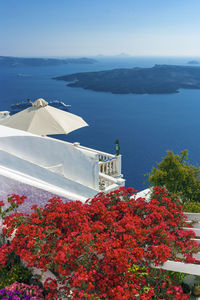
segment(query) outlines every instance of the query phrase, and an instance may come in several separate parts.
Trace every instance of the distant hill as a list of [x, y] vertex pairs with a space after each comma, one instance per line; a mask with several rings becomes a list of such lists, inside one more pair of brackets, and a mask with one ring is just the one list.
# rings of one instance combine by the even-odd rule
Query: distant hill
[[123, 52], [115, 56], [120, 57], [121, 57], [124, 58], [122, 57], [126, 58], [131, 57], [131, 55]]
[[189, 63], [187, 64], [198, 64], [200, 63], [196, 60], [192, 60], [187, 62]]
[[4, 56], [0, 56], [0, 66], [9, 66], [13, 67], [18, 66], [47, 66], [54, 65], [73, 64], [92, 64], [98, 61], [95, 60], [90, 58], [84, 58], [86, 57], [80, 58], [70, 58], [64, 59], [44, 58], [32, 58], [14, 57]]
[[126, 94], [130, 93], [139, 94], [154, 94], [173, 93], [177, 93], [180, 88], [191, 89], [200, 89], [200, 67], [170, 65], [169, 65], [156, 65], [151, 68], [138, 68], [140, 67], [129, 69], [117, 69], [95, 72], [78, 73], [54, 78], [54, 79], [67, 81], [69, 87], [83, 87], [81, 88], [97, 91], [109, 92], [117, 94]]

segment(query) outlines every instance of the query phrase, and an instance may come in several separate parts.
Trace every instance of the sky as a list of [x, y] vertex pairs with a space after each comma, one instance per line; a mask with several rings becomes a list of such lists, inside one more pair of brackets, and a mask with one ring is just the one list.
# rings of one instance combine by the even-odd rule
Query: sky
[[0, 0], [0, 55], [9, 56], [28, 56], [26, 57], [76, 56], [117, 55], [121, 53], [125, 53], [135, 56], [177, 56], [200, 57], [200, 0]]

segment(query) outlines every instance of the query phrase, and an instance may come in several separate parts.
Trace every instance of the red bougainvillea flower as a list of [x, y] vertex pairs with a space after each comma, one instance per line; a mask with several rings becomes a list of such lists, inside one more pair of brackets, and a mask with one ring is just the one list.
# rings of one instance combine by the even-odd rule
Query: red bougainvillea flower
[[17, 204], [18, 205], [23, 204], [25, 199], [27, 199], [27, 197], [23, 195], [21, 196], [20, 196], [16, 194], [11, 194], [10, 196], [9, 194], [8, 202]]
[[4, 206], [5, 205], [3, 201], [0, 201], [0, 206]]
[[[180, 201], [169, 198], [166, 190], [158, 187], [154, 189], [151, 201], [147, 202], [142, 198], [130, 197], [135, 193], [135, 189], [123, 187], [108, 194], [101, 193], [90, 199], [84, 204], [79, 201], [63, 203], [59, 198], [51, 198], [44, 208], [33, 207], [33, 212], [29, 215], [14, 213], [6, 217], [4, 221], [5, 226], [4, 235], [9, 237], [15, 229], [15, 235], [11, 242], [11, 248], [24, 260], [30, 265], [45, 271], [50, 268], [57, 276], [57, 282], [50, 280], [46, 280], [45, 287], [49, 292], [47, 299], [56, 299], [70, 294], [73, 300], [84, 299], [111, 299], [115, 300], [128, 299], [152, 299], [152, 295], [157, 299], [174, 299], [174, 294], [178, 295], [176, 299], [187, 299], [176, 282], [170, 281], [162, 270], [153, 269], [151, 264], [160, 265], [168, 259], [178, 261], [181, 253], [184, 261], [195, 261], [192, 257], [192, 253], [200, 251], [199, 247], [193, 239], [194, 235], [192, 231], [184, 231], [182, 227], [187, 227], [186, 219]], [[5, 252], [6, 246], [0, 250], [0, 264], [4, 263], [6, 259]], [[23, 201], [13, 194], [10, 202], [18, 205]]]

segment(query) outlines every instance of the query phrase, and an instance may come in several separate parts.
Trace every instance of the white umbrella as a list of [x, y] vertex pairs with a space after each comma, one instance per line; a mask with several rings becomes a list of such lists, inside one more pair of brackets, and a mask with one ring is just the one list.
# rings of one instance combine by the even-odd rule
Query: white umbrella
[[88, 126], [88, 124], [80, 117], [76, 115], [70, 113], [53, 107], [48, 105], [48, 102], [41, 98], [32, 103], [32, 107], [30, 107], [10, 117], [0, 121], [0, 124], [6, 126], [30, 132], [34, 134], [41, 135], [67, 134], [68, 133], [82, 127]]

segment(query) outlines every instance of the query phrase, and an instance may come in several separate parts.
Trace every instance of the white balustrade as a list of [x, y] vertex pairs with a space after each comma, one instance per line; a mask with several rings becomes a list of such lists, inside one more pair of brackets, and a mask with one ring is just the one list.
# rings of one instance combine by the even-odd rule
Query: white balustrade
[[99, 164], [99, 172], [109, 175], [114, 175], [118, 174], [117, 167], [117, 158], [112, 158], [112, 159], [101, 161], [100, 159]]
[[[80, 143], [74, 143], [73, 146], [74, 146], [81, 149], [87, 150], [91, 152], [95, 152], [97, 154], [98, 160], [98, 168], [97, 183], [99, 190], [103, 191], [107, 191], [112, 188], [115, 189], [119, 186], [123, 186], [126, 180], [122, 179], [121, 168], [121, 155], [116, 156], [116, 155], [111, 154], [100, 151], [80, 145]], [[113, 180], [117, 178], [120, 179], [119, 181], [115, 180]], [[103, 175], [107, 175], [106, 179]]]

